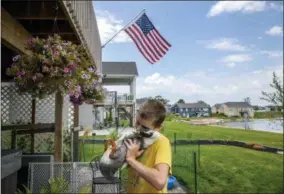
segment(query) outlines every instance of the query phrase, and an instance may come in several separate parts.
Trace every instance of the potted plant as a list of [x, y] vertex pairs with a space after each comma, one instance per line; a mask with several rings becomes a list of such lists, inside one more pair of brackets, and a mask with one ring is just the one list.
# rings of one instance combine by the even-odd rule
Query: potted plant
[[90, 59], [84, 46], [72, 44], [71, 42], [62, 40], [60, 36], [56, 35], [49, 37], [46, 39], [33, 38], [27, 41], [26, 45], [27, 53], [29, 54], [18, 55], [13, 58], [13, 62], [10, 68], [7, 69], [7, 75], [14, 77], [15, 82], [19, 92], [31, 94], [33, 98], [44, 98], [56, 92], [60, 92], [62, 94], [68, 94], [72, 103], [77, 104], [81, 104], [86, 100], [90, 99], [95, 100], [101, 100], [104, 96], [105, 91], [102, 87], [102, 76]]

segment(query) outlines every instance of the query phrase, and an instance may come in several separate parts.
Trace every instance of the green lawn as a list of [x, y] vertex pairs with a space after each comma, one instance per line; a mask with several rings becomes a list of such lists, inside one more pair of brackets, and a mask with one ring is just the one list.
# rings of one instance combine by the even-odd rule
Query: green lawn
[[[278, 193], [283, 190], [283, 155], [279, 155], [252, 150], [237, 147], [212, 145], [210, 146], [201, 146], [200, 163], [197, 176], [198, 182], [198, 192], [203, 193], [242, 193], [246, 192], [253, 193]], [[283, 138], [281, 134], [253, 131], [249, 131], [234, 129], [216, 127], [202, 126], [195, 126], [184, 123], [166, 122], [164, 132], [172, 141], [175, 133], [177, 133], [177, 139], [187, 139], [189, 136], [192, 139], [223, 139], [257, 143], [269, 146], [282, 147], [283, 143]], [[177, 152], [173, 156], [173, 174], [190, 189], [194, 190], [193, 150], [197, 151], [197, 146], [177, 146]], [[104, 149], [103, 145], [85, 145], [85, 161], [90, 161], [92, 157], [103, 153]], [[83, 162], [83, 152], [82, 147], [80, 149], [81, 159]]]
[[185, 139], [189, 136], [191, 136], [191, 139], [211, 139], [236, 140], [240, 141], [256, 143], [274, 147], [283, 148], [283, 136], [280, 134], [265, 132], [249, 130], [234, 129], [221, 127], [191, 125], [187, 123], [179, 122], [165, 122], [164, 127], [164, 134], [168, 136], [172, 141], [174, 138], [174, 133], [178, 134], [177, 135], [177, 139]]

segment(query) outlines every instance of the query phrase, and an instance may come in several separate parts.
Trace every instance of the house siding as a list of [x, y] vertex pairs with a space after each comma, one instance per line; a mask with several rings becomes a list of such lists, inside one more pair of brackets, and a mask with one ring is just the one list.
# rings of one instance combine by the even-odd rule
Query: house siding
[[241, 112], [247, 112], [248, 114], [248, 116], [253, 118], [254, 116], [254, 111], [252, 107], [241, 108], [237, 107], [228, 107], [228, 106], [224, 104], [221, 106], [224, 112], [223, 112], [226, 116], [230, 117], [235, 116], [241, 116]]

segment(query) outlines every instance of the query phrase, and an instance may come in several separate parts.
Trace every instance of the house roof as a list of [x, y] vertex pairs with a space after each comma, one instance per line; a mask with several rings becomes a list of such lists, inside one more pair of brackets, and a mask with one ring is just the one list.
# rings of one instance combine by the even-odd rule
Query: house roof
[[217, 109], [221, 107], [222, 104], [216, 104], [212, 107], [216, 107]]
[[209, 108], [210, 106], [208, 104], [204, 103], [200, 103], [196, 102], [198, 103], [176, 103], [176, 105], [180, 108]]
[[250, 107], [248, 108], [252, 108], [252, 107], [249, 103], [245, 102], [227, 102], [223, 104], [227, 105], [225, 106], [232, 107], [246, 108]]
[[109, 74], [116, 75], [134, 75], [138, 76], [138, 72], [137, 67], [135, 62], [102, 62], [102, 74], [107, 75], [111, 75]]

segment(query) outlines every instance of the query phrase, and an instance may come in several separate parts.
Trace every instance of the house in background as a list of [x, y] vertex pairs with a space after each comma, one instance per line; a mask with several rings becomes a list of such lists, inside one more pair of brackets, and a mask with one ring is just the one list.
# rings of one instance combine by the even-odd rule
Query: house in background
[[187, 118], [191, 117], [210, 116], [211, 112], [211, 106], [203, 102], [198, 102], [196, 103], [178, 103], [174, 104], [171, 108], [171, 113], [177, 114], [182, 117], [187, 117]]
[[[121, 94], [117, 93], [117, 106], [119, 115], [124, 115], [125, 118], [128, 118], [130, 126], [132, 126], [135, 118], [136, 113], [135, 109], [136, 95], [136, 77], [138, 76], [138, 72], [137, 67], [135, 62], [102, 62], [102, 74], [104, 75], [103, 82], [103, 86], [129, 86], [129, 93]], [[92, 123], [96, 128], [97, 124], [102, 124], [108, 113], [112, 113], [113, 120], [115, 117], [115, 96], [114, 91], [108, 91], [105, 101], [97, 101], [92, 105], [85, 105], [85, 107], [88, 107], [88, 113], [90, 114], [85, 113], [82, 117], [88, 118], [88, 123]], [[96, 114], [92, 114], [92, 112]]]
[[214, 115], [215, 114], [221, 113], [220, 110], [220, 108], [222, 104], [214, 104], [216, 105], [212, 106], [211, 111]]
[[236, 116], [242, 116], [246, 114], [250, 117], [253, 118], [254, 116], [254, 110], [253, 106], [246, 102], [225, 102], [227, 103], [222, 103], [219, 109], [219, 113], [223, 113], [225, 115], [229, 117]]
[[167, 113], [171, 113], [171, 109], [172, 105], [168, 104], [165, 105], [166, 111]]

